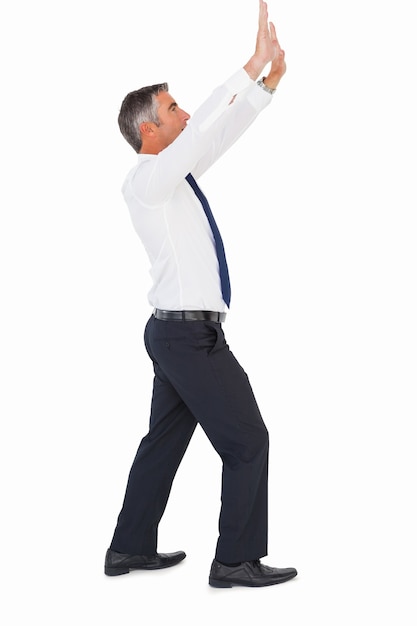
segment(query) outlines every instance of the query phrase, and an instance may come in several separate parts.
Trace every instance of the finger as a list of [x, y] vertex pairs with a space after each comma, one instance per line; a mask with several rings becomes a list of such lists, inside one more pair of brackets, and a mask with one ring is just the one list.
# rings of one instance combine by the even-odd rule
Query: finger
[[272, 40], [277, 40], [276, 30], [274, 25], [273, 22], [269, 22], [269, 25], [271, 37]]
[[267, 3], [262, 0], [260, 0], [259, 5], [259, 28], [263, 30], [267, 28], [267, 20], [268, 16]]
[[275, 26], [272, 21], [271, 23], [270, 21], [269, 25], [271, 37], [271, 40], [277, 42], [279, 48], [281, 49], [279, 43], [276, 32]]

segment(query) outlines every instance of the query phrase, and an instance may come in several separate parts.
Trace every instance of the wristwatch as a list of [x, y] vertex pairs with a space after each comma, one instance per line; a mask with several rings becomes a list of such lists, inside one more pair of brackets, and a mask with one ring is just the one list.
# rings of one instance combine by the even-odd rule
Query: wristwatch
[[276, 89], [269, 88], [269, 87], [265, 85], [264, 81], [265, 77], [263, 77], [257, 81], [257, 85], [259, 85], [263, 90], [272, 95], [276, 92]]

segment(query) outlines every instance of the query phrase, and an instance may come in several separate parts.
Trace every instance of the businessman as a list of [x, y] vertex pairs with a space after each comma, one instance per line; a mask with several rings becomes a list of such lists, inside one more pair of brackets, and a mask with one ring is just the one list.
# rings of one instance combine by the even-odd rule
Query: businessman
[[[260, 0], [255, 50], [246, 63], [211, 93], [191, 117], [176, 102], [165, 83], [148, 86], [129, 93], [123, 101], [119, 116], [120, 131], [137, 154], [137, 162], [124, 181], [123, 192], [134, 227], [148, 254], [153, 285], [147, 297], [153, 310], [144, 332], [146, 349], [153, 364], [154, 378], [149, 430], [141, 441], [130, 471], [123, 503], [105, 560], [105, 573], [111, 577], [137, 569], [159, 569], [179, 564], [185, 557], [185, 552], [161, 553], [157, 551], [158, 526], [166, 506], [174, 477], [196, 427], [199, 423], [222, 461], [222, 491], [218, 538], [208, 582], [213, 587], [249, 586], [258, 587], [285, 582], [297, 576], [297, 569], [269, 567], [260, 561], [267, 554], [268, 514], [268, 464], [269, 436], [246, 373], [226, 343], [223, 327], [231, 300], [231, 287], [224, 246], [209, 203], [198, 183], [205, 171], [225, 153], [273, 100], [275, 91], [286, 70], [285, 55], [278, 42], [274, 24], [268, 21], [268, 5]], [[239, 219], [239, 207], [227, 206], [218, 209], [231, 212]], [[252, 314], [247, 318], [248, 328], [256, 329], [257, 319]], [[237, 172], [230, 172], [235, 184], [242, 184]], [[188, 522], [192, 524], [192, 505], [191, 501]]]

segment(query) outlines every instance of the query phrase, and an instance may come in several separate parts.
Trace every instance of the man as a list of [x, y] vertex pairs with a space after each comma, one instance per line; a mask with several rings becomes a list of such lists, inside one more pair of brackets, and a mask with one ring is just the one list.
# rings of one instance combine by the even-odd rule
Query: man
[[[149, 255], [153, 284], [148, 297], [154, 310], [145, 330], [145, 345], [154, 367], [154, 382], [149, 431], [141, 442], [130, 472], [123, 505], [105, 562], [105, 573], [110, 576], [126, 573], [133, 569], [157, 569], [175, 565], [186, 557], [183, 551], [166, 554], [157, 553], [158, 525], [165, 509], [174, 477], [198, 422], [223, 461], [222, 502], [219, 523], [219, 536], [208, 584], [217, 587], [273, 585], [297, 576], [295, 568], [272, 568], [261, 564], [260, 558], [267, 554], [267, 503], [268, 435], [247, 377], [226, 343], [222, 327], [230, 301], [230, 286], [223, 245], [208, 204], [196, 181], [235, 141], [271, 101], [275, 90], [286, 69], [285, 56], [279, 45], [273, 23], [268, 23], [267, 3], [260, 0], [258, 30], [254, 53], [246, 64], [214, 92], [198, 109], [192, 118], [181, 109], [169, 93], [167, 84], [153, 85], [128, 94], [122, 104], [119, 119], [120, 131], [138, 154], [138, 163], [128, 175], [122, 188], [134, 226]], [[267, 76], [257, 81], [267, 63], [271, 66]]]

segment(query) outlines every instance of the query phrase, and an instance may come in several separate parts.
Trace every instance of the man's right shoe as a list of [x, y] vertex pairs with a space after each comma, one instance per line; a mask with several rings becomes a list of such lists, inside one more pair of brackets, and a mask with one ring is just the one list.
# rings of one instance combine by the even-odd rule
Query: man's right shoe
[[104, 571], [107, 576], [115, 576], [128, 573], [132, 570], [142, 569], [145, 570], [152, 570], [165, 568], [173, 566], [182, 561], [186, 556], [185, 552], [181, 551], [166, 554], [164, 553], [157, 553], [151, 556], [139, 555], [131, 555], [121, 553], [108, 549], [106, 554]]
[[232, 567], [224, 565], [213, 559], [209, 579], [209, 585], [218, 588], [228, 588], [235, 586], [260, 587], [272, 585], [285, 582], [293, 578], [297, 575], [297, 570], [293, 568], [285, 568], [281, 569], [271, 567], [261, 564], [259, 559], [252, 561], [247, 561]]

